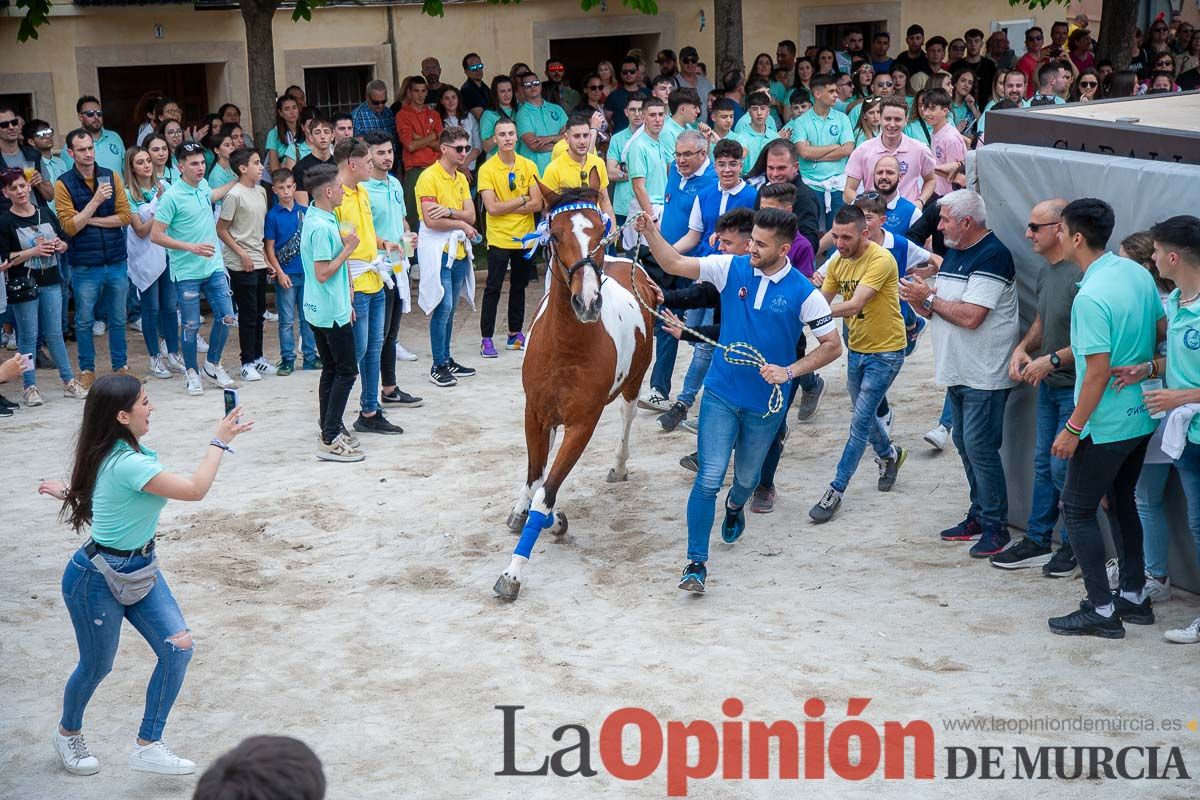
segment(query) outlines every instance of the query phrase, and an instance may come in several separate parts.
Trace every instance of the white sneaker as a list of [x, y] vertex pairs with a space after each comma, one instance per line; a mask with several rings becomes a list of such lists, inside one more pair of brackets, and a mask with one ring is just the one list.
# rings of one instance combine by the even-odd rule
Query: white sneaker
[[161, 379], [170, 379], [172, 376], [172, 371], [166, 366], [166, 356], [159, 355], [151, 358], [149, 363], [151, 374], [155, 377]]
[[1155, 605], [1169, 601], [1171, 597], [1171, 586], [1170, 579], [1166, 578], [1161, 582], [1148, 573], [1146, 575], [1146, 583], [1143, 592], [1143, 598], [1151, 600]]
[[107, 326], [105, 322], [101, 321], [95, 321], [93, 324], [93, 336], [102, 336], [106, 334], [107, 330]]
[[16, 351], [18, 346], [15, 332], [3, 334], [0, 338], [0, 343], [2, 343], [3, 347], [9, 351]]
[[195, 762], [175, 755], [161, 739], [146, 746], [135, 745], [129, 757], [129, 768], [135, 771], [169, 775], [185, 775], [194, 773], [196, 768]]
[[82, 733], [72, 736], [63, 736], [56, 725], [52, 735], [52, 743], [65, 769], [72, 774], [81, 775], [91, 775], [100, 772], [100, 766], [97, 758], [91, 754], [83, 738]]
[[240, 375], [243, 381], [249, 382], [260, 381], [262, 380], [262, 376], [256, 368], [255, 364], [251, 363], [249, 364], [242, 364], [240, 370]]
[[23, 389], [23, 398], [24, 404], [28, 407], [34, 407], [43, 405], [44, 401], [36, 385], [32, 385]]
[[[166, 363], [169, 370], [176, 373], [185, 374], [187, 370], [181, 354], [175, 353], [168, 353], [166, 357]], [[166, 351], [164, 346], [163, 350]]]
[[142, 323], [140, 318], [131, 320], [127, 323], [127, 327], [133, 330], [140, 332], [142, 331]]
[[1168, 630], [1164, 632], [1164, 639], [1171, 642], [1183, 644], [1193, 644], [1200, 643], [1200, 618], [1196, 618], [1190, 625], [1185, 628]]
[[205, 353], [209, 351], [209, 346], [207, 342], [204, 337], [197, 332], [197, 351], [200, 353]]
[[1107, 578], [1110, 589], [1116, 591], [1119, 587], [1120, 580], [1119, 567], [1119, 563], [1117, 559], [1108, 559], [1105, 565]]
[[350, 463], [362, 461], [366, 458], [363, 452], [351, 446], [344, 436], [340, 435], [327, 445], [318, 437], [317, 459], [321, 460]]
[[930, 446], [939, 451], [944, 450], [950, 439], [951, 430], [940, 424], [925, 434], [924, 439]]
[[665, 412], [670, 409], [671, 404], [669, 399], [656, 389], [652, 389], [638, 398], [637, 405], [640, 408], [661, 412]]
[[220, 388], [233, 388], [237, 385], [220, 364], [216, 364], [206, 361], [202, 367], [202, 375]]
[[400, 343], [398, 341], [395, 346], [396, 348], [396, 358], [400, 361], [413, 362], [418, 360], [418, 356], [410, 351]]
[[196, 370], [188, 369], [186, 372], [186, 390], [189, 395], [197, 396], [203, 394], [203, 388], [199, 374]]
[[275, 365], [272, 364], [263, 357], [260, 357], [253, 362], [253, 366], [261, 375], [277, 375], [278, 371]]
[[278, 321], [278, 315], [270, 310], [266, 310], [263, 314], [263, 318], [265, 322], [274, 322]]

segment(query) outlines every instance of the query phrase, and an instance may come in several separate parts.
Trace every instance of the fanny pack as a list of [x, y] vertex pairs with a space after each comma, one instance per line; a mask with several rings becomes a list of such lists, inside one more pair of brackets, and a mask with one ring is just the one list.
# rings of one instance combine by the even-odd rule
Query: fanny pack
[[115, 571], [104, 558], [94, 542], [89, 542], [85, 547], [85, 553], [93, 565], [103, 577], [115, 599], [123, 605], [129, 606], [137, 603], [146, 597], [156, 584], [159, 572], [159, 567], [156, 553], [148, 565], [132, 572], [124, 573]]

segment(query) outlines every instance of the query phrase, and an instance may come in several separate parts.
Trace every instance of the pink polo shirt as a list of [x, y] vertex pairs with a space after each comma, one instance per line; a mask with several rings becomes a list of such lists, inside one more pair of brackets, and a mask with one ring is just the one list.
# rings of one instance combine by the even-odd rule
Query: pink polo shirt
[[911, 201], [919, 200], [924, 176], [933, 173], [935, 164], [930, 149], [918, 141], [902, 134], [900, 144], [893, 150], [886, 148], [880, 136], [870, 139], [857, 147], [849, 157], [845, 174], [860, 180], [862, 191], [873, 190], [873, 172], [876, 162], [885, 155], [895, 156], [899, 160], [901, 174], [898, 190], [899, 195]]
[[[944, 164], [957, 161], [965, 161], [966, 155], [966, 148], [965, 141], [954, 124], [948, 122], [940, 131], [933, 133], [931, 141], [935, 164]], [[943, 197], [955, 189], [951, 181], [940, 174], [936, 178], [936, 194]]]

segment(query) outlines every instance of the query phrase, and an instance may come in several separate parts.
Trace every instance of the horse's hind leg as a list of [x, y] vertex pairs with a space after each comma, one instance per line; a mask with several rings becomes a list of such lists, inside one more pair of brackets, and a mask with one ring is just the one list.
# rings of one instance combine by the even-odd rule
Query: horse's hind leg
[[519, 532], [523, 529], [529, 510], [532, 497], [544, 480], [550, 451], [552, 450], [557, 429], [546, 427], [527, 410], [525, 423], [527, 448], [527, 480], [518, 493], [517, 499], [508, 518], [507, 524], [511, 531]]
[[599, 417], [599, 411], [593, 418], [582, 424], [567, 427], [562, 445], [557, 452], [554, 462], [544, 482], [534, 493], [528, 517], [508, 568], [499, 577], [493, 589], [501, 599], [512, 601], [518, 596], [523, 569], [542, 530], [547, 528], [553, 533], [562, 535], [566, 530], [566, 520], [561, 514], [555, 515], [554, 508], [558, 489], [576, 463], [589, 442]]
[[626, 466], [629, 453], [629, 440], [633, 421], [636, 414], [636, 392], [633, 400], [622, 398], [623, 433], [617, 451], [615, 466], [609, 472], [607, 478], [608, 483], [627, 481], [627, 470]]

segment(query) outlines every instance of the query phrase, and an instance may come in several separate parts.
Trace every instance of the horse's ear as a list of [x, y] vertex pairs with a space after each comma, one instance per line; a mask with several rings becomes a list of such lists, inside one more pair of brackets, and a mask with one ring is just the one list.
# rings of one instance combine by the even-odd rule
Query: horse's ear
[[559, 204], [560, 198], [559, 194], [550, 189], [543, 183], [539, 179], [535, 178], [535, 180], [543, 198], [543, 210], [548, 211]]
[[599, 192], [601, 188], [600, 180], [597, 168], [593, 166], [590, 171], [588, 177], [588, 184], [590, 189], [594, 191]]

